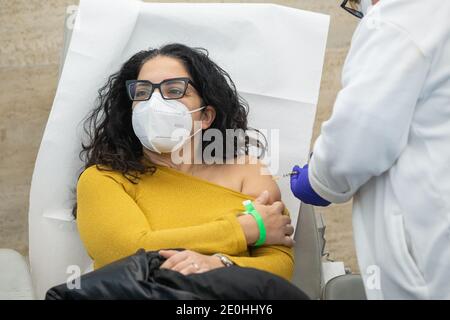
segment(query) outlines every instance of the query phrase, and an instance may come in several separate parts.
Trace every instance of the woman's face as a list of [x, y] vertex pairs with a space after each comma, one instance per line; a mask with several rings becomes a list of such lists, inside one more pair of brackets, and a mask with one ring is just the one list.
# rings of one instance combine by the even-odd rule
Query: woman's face
[[[164, 56], [156, 56], [145, 63], [140, 70], [137, 80], [147, 80], [153, 83], [161, 83], [163, 80], [184, 77], [193, 80], [185, 68], [181, 61], [175, 58]], [[203, 106], [203, 102], [197, 90], [190, 84], [189, 84], [185, 94], [182, 98], [178, 99], [178, 101], [184, 104], [189, 110], [193, 110]], [[203, 121], [202, 128], [205, 129], [209, 127], [215, 115], [215, 110], [209, 106], [202, 111], [196, 112], [191, 114], [194, 121]], [[140, 102], [135, 100], [132, 105], [133, 108]], [[158, 88], [152, 93], [159, 92]]]

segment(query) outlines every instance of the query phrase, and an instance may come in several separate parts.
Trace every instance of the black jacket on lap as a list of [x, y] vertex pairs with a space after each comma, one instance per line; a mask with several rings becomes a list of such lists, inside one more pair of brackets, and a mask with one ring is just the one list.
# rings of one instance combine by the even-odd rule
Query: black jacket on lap
[[214, 299], [238, 300], [245, 299], [254, 300], [309, 299], [302, 291], [286, 280], [276, 275], [260, 270], [235, 266], [219, 268], [203, 273], [185, 276], [178, 272], [166, 269], [158, 269], [165, 259], [156, 252], [152, 251], [146, 252], [142, 248], [133, 255], [114, 262], [80, 277], [80, 289], [69, 289], [66, 283], [53, 287], [47, 291], [46, 300], [77, 299], [124, 299], [147, 300], [166, 299], [181, 300]]

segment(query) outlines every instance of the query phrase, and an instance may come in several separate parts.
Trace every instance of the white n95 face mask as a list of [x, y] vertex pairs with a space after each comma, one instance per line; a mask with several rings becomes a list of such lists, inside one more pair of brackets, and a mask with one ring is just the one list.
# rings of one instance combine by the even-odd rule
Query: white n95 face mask
[[181, 147], [194, 135], [201, 130], [201, 128], [191, 135], [193, 123], [191, 114], [206, 108], [204, 106], [191, 111], [182, 103], [176, 100], [165, 100], [159, 92], [154, 92], [149, 100], [140, 102], [134, 107], [132, 115], [132, 124], [134, 132], [144, 147], [157, 153], [169, 153], [175, 151]]

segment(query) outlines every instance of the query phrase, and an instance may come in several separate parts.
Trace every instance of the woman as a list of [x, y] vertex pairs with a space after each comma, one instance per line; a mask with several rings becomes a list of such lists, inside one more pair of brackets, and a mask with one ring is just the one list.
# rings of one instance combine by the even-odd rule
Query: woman
[[[198, 142], [197, 133], [215, 129], [225, 135], [227, 129], [247, 130], [247, 107], [239, 97], [233, 83], [226, 72], [209, 59], [203, 51], [178, 44], [170, 44], [157, 49], [139, 52], [129, 59], [118, 72], [112, 75], [105, 86], [99, 91], [99, 104], [88, 119], [86, 128], [91, 141], [82, 147], [86, 162], [85, 170], [80, 176], [77, 187], [77, 204], [75, 208], [80, 235], [97, 268], [134, 253], [140, 248], [150, 251], [161, 250], [160, 254], [167, 259], [161, 267], [178, 271], [184, 274], [199, 273], [233, 264], [265, 270], [290, 280], [293, 268], [292, 239], [293, 227], [280, 199], [280, 192], [270, 175], [261, 175], [262, 166], [247, 156], [250, 141], [245, 138], [243, 156], [233, 138], [231, 159], [239, 163], [225, 164], [221, 160], [231, 160], [219, 152], [212, 152], [216, 164], [194, 163], [194, 153], [208, 149], [212, 141]], [[243, 200], [256, 198], [254, 207], [261, 213], [267, 232], [266, 244], [258, 247], [252, 246], [260, 237], [256, 221], [251, 215], [243, 215]], [[167, 132], [180, 125], [185, 131], [177, 141], [167, 138]], [[186, 161], [175, 161], [177, 153]], [[184, 247], [184, 251], [162, 249]], [[193, 122], [199, 124], [199, 129], [194, 127]]]

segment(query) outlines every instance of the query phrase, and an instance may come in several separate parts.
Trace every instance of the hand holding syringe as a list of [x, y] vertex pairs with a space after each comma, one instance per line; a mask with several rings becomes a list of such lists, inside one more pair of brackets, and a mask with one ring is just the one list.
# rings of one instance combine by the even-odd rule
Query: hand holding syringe
[[297, 165], [293, 168], [291, 173], [287, 174], [290, 178], [290, 185], [293, 195], [304, 203], [316, 206], [328, 206], [331, 202], [320, 196], [313, 188], [309, 180], [309, 165], [307, 164], [301, 168]]

